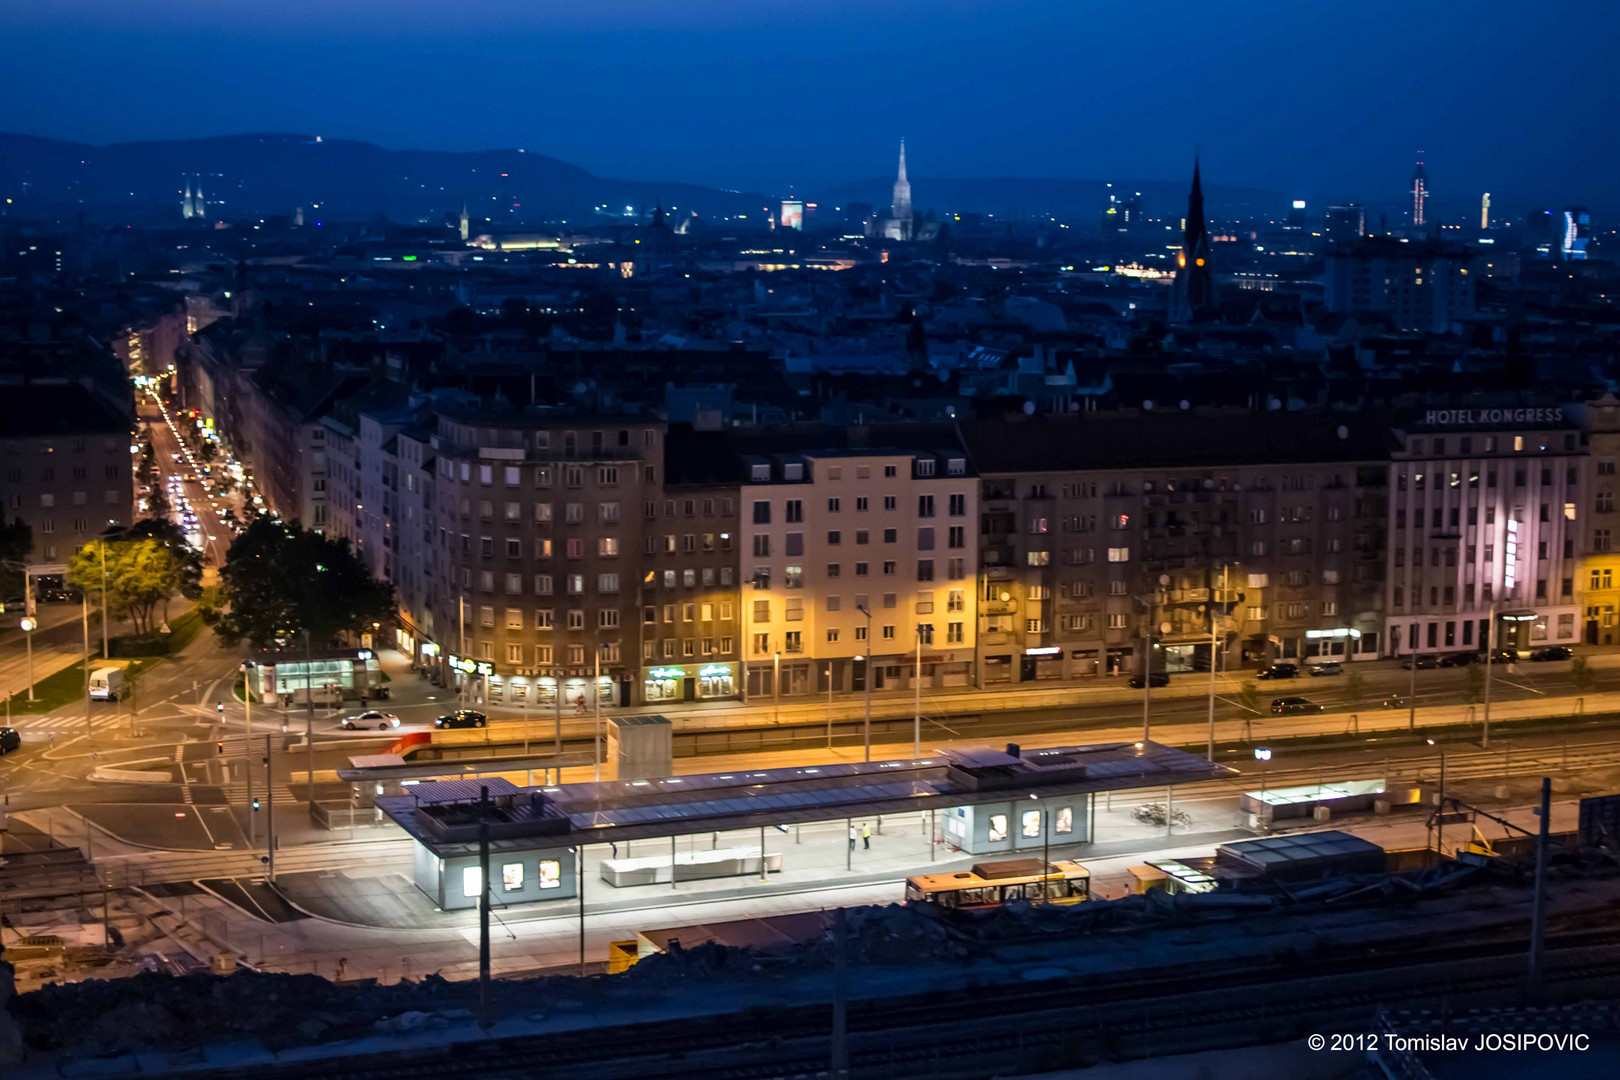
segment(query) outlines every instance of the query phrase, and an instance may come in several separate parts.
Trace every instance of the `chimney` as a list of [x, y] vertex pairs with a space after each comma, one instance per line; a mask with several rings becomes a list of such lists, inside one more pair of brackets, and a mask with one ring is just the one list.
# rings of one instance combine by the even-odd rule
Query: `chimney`
[[1021, 747], [1015, 743], [1008, 743], [1006, 746], [1006, 752], [1008, 756], [1015, 758], [1021, 758]]

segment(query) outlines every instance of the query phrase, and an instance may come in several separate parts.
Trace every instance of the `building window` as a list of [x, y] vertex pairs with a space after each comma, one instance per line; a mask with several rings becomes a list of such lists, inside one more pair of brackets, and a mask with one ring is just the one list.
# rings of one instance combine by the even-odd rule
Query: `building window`
[[[1110, 563], [1121, 563], [1130, 561], [1130, 549], [1127, 547], [1111, 547], [1107, 549], [1107, 558]], [[1036, 564], [1032, 563], [1032, 565], [1042, 565]]]

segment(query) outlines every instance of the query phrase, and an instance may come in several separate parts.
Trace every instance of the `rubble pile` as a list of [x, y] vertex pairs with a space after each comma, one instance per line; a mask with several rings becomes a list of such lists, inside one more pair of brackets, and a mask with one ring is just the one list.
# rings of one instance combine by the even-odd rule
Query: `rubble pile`
[[[476, 983], [450, 982], [437, 976], [391, 985], [368, 983], [341, 987], [314, 975], [266, 974], [242, 971], [229, 976], [142, 974], [126, 979], [54, 984], [12, 1000], [11, 1011], [31, 1055], [67, 1051], [80, 1055], [113, 1054], [155, 1046], [172, 1048], [249, 1038], [272, 1048], [360, 1035], [402, 1024], [404, 1014], [464, 1015], [477, 1001]], [[502, 984], [503, 1004], [554, 979]]]

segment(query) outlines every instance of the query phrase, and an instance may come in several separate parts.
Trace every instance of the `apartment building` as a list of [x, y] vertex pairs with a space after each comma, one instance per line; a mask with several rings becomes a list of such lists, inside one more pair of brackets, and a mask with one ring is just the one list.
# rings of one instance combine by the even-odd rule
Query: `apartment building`
[[65, 379], [51, 382], [32, 382], [5, 386], [6, 422], [0, 436], [0, 478], [6, 519], [22, 519], [33, 530], [33, 563], [64, 563], [111, 525], [129, 525], [135, 517], [132, 443], [135, 424], [132, 402], [118, 400], [97, 382]]
[[671, 429], [666, 435], [663, 493], [648, 489], [644, 511], [640, 572], [643, 600], [640, 619], [641, 701], [647, 703], [735, 698], [739, 693], [742, 650], [739, 573], [739, 494], [734, 462], [723, 443], [689, 429]]
[[911, 441], [913, 447], [768, 448], [765, 444], [739, 445], [743, 476], [740, 497], [740, 549], [746, 698], [752, 700], [865, 690], [869, 673], [873, 690], [971, 686], [976, 633], [974, 566], [978, 548], [978, 491], [966, 456], [950, 434], [899, 428], [874, 431], [873, 439]]
[[[1491, 620], [1494, 612], [1498, 645], [1513, 648], [1577, 641], [1580, 606], [1576, 598], [1577, 542], [1587, 521], [1582, 507], [1597, 504], [1584, 496], [1585, 455], [1579, 425], [1559, 408], [1431, 409], [1415, 415], [1395, 432], [1397, 444], [1390, 466], [1389, 574], [1387, 627], [1391, 654], [1484, 648]], [[1594, 555], [1612, 549], [1612, 537], [1601, 514], [1593, 513], [1587, 539]]]
[[1111, 676], [1139, 671], [1151, 639], [1154, 670], [1208, 670], [1213, 642], [1219, 668], [1325, 654], [1348, 659], [1377, 657], [1381, 639], [1387, 431], [1373, 422], [1342, 423], [1332, 416], [1215, 416], [1146, 414], [968, 425], [963, 433], [981, 480], [979, 681], [984, 685]]
[[1582, 611], [1581, 639], [1588, 645], [1611, 645], [1620, 643], [1620, 550], [1613, 542], [1617, 528], [1616, 497], [1620, 484], [1615, 472], [1620, 458], [1620, 399], [1608, 395], [1583, 407], [1586, 435], [1586, 451], [1577, 498], [1577, 548], [1582, 560], [1576, 574], [1577, 601]]
[[437, 639], [431, 652], [475, 701], [556, 706], [560, 686], [563, 708], [590, 708], [592, 682], [604, 704], [629, 705], [633, 700], [642, 610], [652, 595], [638, 571], [647, 504], [661, 498], [662, 425], [599, 417], [514, 414], [468, 410], [438, 412], [430, 442], [433, 476], [431, 529], [437, 557], [431, 605]]

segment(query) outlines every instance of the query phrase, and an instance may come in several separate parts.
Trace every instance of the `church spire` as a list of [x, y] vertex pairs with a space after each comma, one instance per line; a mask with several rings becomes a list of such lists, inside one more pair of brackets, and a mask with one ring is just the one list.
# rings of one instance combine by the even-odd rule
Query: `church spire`
[[1195, 163], [1184, 228], [1183, 245], [1178, 255], [1172, 295], [1172, 321], [1187, 322], [1213, 310], [1215, 306], [1215, 289], [1210, 259], [1210, 241], [1206, 225], [1199, 158], [1195, 154]]
[[905, 238], [909, 238], [912, 215], [911, 188], [907, 178], [905, 156], [905, 144], [903, 138], [900, 142], [899, 160], [897, 178], [893, 188], [891, 215], [894, 220], [899, 223]]
[[194, 215], [194, 211], [192, 189], [192, 185], [189, 176], [186, 180], [185, 193], [182, 204], [182, 216], [186, 219], [191, 219]]
[[459, 216], [459, 236], [462, 241], [466, 241], [469, 239], [470, 225], [469, 215], [467, 205], [464, 199]]

